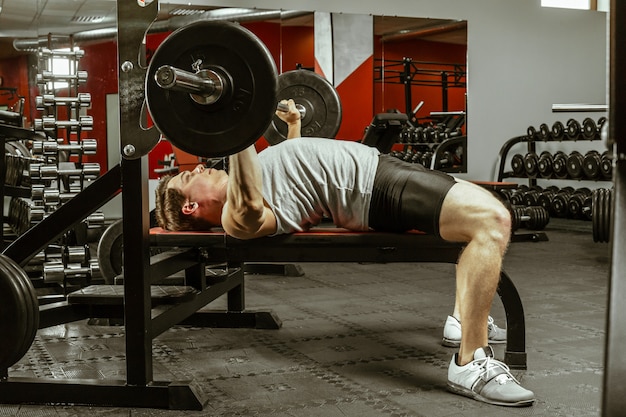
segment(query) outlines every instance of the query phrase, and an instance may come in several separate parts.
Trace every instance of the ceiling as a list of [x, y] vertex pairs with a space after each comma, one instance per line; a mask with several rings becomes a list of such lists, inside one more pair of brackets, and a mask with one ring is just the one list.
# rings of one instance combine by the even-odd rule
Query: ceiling
[[[25, 52], [16, 51], [13, 45], [13, 39], [28, 39], [45, 38], [50, 35], [60, 36], [73, 34], [77, 40], [80, 34], [86, 34], [97, 29], [116, 29], [116, 0], [0, 0], [0, 59]], [[465, 22], [447, 20], [422, 18], [384, 17], [376, 16], [375, 21], [375, 34], [388, 41], [410, 37], [439, 42], [466, 44], [467, 34]], [[194, 5], [173, 0], [172, 4], [161, 0], [158, 20], [167, 20], [175, 26], [181, 26], [193, 19], [212, 18], [215, 7]], [[297, 13], [294, 18], [284, 12], [284, 17], [273, 19], [288, 25], [313, 25], [313, 15], [309, 13]], [[241, 12], [255, 15], [260, 14], [258, 9], [245, 9]], [[271, 20], [272, 16], [261, 19]], [[109, 37], [115, 36], [109, 31]]]

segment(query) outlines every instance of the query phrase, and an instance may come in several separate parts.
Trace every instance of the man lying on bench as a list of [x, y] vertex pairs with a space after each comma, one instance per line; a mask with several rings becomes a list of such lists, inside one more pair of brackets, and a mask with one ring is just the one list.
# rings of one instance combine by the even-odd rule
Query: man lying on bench
[[461, 342], [458, 353], [453, 356], [448, 369], [448, 387], [452, 392], [493, 404], [509, 406], [526, 406], [534, 403], [534, 393], [522, 387], [510, 373], [507, 366], [493, 357], [493, 351], [488, 342], [489, 310], [498, 285], [503, 257], [510, 239], [511, 221], [509, 212], [490, 192], [478, 186], [437, 171], [429, 170], [418, 164], [410, 164], [388, 155], [381, 155], [377, 149], [355, 142], [314, 138], [299, 138], [301, 116], [292, 100], [288, 100], [289, 111], [277, 111], [278, 116], [288, 124], [288, 140], [257, 153], [253, 145], [229, 158], [229, 172], [198, 166], [193, 170], [162, 178], [156, 190], [156, 216], [160, 227], [169, 230], [206, 230], [220, 225], [232, 238], [247, 239], [304, 231], [330, 217], [338, 227], [359, 231], [403, 232], [414, 229], [438, 236], [447, 241], [466, 243], [456, 267], [456, 309], [462, 320]]

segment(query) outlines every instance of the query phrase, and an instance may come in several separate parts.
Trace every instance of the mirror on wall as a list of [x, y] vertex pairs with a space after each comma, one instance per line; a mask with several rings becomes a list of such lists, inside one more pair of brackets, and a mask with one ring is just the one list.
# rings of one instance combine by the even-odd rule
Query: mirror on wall
[[[407, 115], [408, 123], [413, 127], [441, 123], [448, 125], [457, 123], [465, 135], [467, 31], [467, 22], [454, 20], [409, 17], [319, 13], [313, 11], [249, 9], [188, 4], [174, 4], [161, 2], [157, 20], [150, 27], [146, 42], [146, 50], [148, 58], [171, 31], [197, 20], [225, 20], [238, 22], [252, 31], [265, 43], [274, 58], [279, 74], [302, 67], [322, 74], [335, 86], [341, 99], [343, 116], [337, 139], [361, 140], [377, 114], [395, 112]], [[92, 94], [92, 105], [87, 111], [94, 119], [94, 137], [106, 138], [106, 96], [117, 93], [117, 77], [115, 31], [115, 2], [98, 2], [103, 10], [93, 13], [94, 17], [65, 26], [56, 24], [44, 8], [37, 11], [41, 25], [34, 36], [40, 40], [50, 36], [48, 29], [64, 35], [72, 34], [72, 40], [86, 51], [79, 65], [90, 75], [81, 89]], [[36, 59], [20, 61], [20, 67], [30, 74], [24, 78], [32, 79]], [[25, 109], [27, 119], [41, 117], [33, 104]], [[16, 77], [4, 77], [12, 83], [24, 82]], [[35, 89], [27, 87], [26, 95], [36, 95]], [[3, 68], [14, 67], [12, 61]]]

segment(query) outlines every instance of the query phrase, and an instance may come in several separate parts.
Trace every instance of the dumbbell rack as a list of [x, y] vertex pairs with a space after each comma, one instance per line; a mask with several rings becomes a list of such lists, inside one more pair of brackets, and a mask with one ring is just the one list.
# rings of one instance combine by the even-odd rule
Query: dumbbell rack
[[[537, 155], [537, 145], [557, 142], [565, 144], [585, 141], [590, 142], [600, 140], [600, 130], [606, 119], [600, 118], [597, 125], [592, 119], [586, 118], [582, 124], [574, 119], [569, 119], [566, 125], [558, 121], [550, 128], [545, 123], [540, 125], [539, 130], [529, 126], [526, 135], [514, 137], [505, 142], [499, 153], [497, 181], [502, 181], [506, 178], [527, 178], [529, 187], [537, 187], [538, 180], [559, 181], [563, 180], [574, 181], [609, 181], [610, 179], [599, 174], [593, 177], [588, 177], [583, 174], [583, 156], [579, 154], [580, 169], [581, 173], [575, 178], [561, 174], [542, 175], [540, 171], [530, 175], [527, 171], [521, 173], [507, 170], [507, 161], [516, 157], [508, 158], [512, 148], [521, 143], [526, 143], [527, 155]], [[523, 161], [515, 161], [515, 165], [528, 163], [525, 156]], [[573, 150], [572, 154], [577, 153]]]
[[[444, 132], [438, 126], [422, 127], [416, 127], [405, 125], [400, 134], [400, 141], [396, 143], [402, 146], [405, 152], [415, 152], [423, 155], [428, 154], [425, 158], [420, 161], [411, 160], [407, 162], [420, 163], [431, 169], [451, 173], [463, 173], [467, 172], [467, 137], [461, 133], [462, 122], [453, 126], [449, 131]], [[437, 116], [450, 115], [450, 112], [438, 112]], [[456, 160], [453, 162], [449, 160], [451, 158]], [[464, 112], [463, 116], [460, 120], [464, 120]]]

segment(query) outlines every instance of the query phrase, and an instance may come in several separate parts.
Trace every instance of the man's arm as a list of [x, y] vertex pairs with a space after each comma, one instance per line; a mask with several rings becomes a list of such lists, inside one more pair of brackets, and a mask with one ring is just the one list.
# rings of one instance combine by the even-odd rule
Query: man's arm
[[262, 193], [262, 172], [254, 144], [242, 151], [229, 157], [229, 178], [227, 192], [227, 199], [222, 212], [222, 225], [227, 234], [240, 239], [249, 239], [268, 235], [276, 232], [276, 219], [273, 212], [265, 205]]
[[288, 100], [283, 100], [280, 102], [288, 105], [289, 110], [285, 111], [277, 110], [276, 115], [288, 125], [287, 139], [297, 138], [301, 137], [301, 115], [296, 106], [294, 100], [290, 99]]

